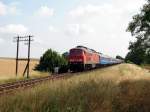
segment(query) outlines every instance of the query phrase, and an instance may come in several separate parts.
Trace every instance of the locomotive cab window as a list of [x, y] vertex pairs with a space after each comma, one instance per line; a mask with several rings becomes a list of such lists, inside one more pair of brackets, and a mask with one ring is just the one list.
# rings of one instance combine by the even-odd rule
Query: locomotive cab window
[[83, 53], [83, 51], [79, 49], [73, 49], [70, 51], [70, 55], [82, 55]]

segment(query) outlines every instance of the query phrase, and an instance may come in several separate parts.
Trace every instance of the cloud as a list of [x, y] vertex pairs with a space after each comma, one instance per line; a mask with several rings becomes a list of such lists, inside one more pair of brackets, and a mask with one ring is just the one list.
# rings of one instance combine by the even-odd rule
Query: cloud
[[[95, 17], [100, 16], [113, 14], [112, 16], [121, 15], [121, 16], [125, 14], [129, 15], [128, 16], [132, 15], [138, 11], [139, 11], [140, 7], [146, 2], [143, 0], [127, 0], [124, 2], [121, 0], [109, 0], [111, 1], [101, 4], [95, 4], [97, 5], [90, 3], [87, 4], [87, 3], [83, 5], [83, 4], [78, 6], [74, 8], [68, 12], [68, 16], [69, 16], [75, 19], [78, 18], [86, 19]], [[111, 18], [111, 16], [109, 17]]]
[[28, 28], [21, 24], [11, 24], [1, 27], [0, 28], [0, 32], [3, 33], [17, 34], [23, 34], [27, 32], [28, 30]]
[[76, 8], [70, 11], [69, 14], [73, 17], [77, 17], [86, 16], [94, 14], [99, 14], [97, 13], [101, 12], [101, 7], [92, 5], [90, 4], [89, 4], [85, 6], [79, 6]]
[[9, 15], [9, 14], [12, 15], [16, 15], [21, 14], [21, 12], [17, 7], [18, 4], [14, 3], [16, 2], [12, 3], [11, 3], [7, 5], [3, 3], [0, 1], [0, 16]]
[[52, 32], [58, 32], [58, 31], [54, 26], [50, 25], [48, 28], [49, 31]]
[[41, 6], [37, 13], [39, 15], [43, 17], [49, 17], [54, 15], [54, 9], [52, 8], [50, 8], [46, 6]]
[[17, 15], [21, 14], [21, 11], [16, 8], [18, 7], [14, 6], [10, 6], [12, 7], [9, 7], [9, 13], [12, 15]]
[[1, 37], [0, 39], [0, 43], [3, 43], [4, 41]]
[[7, 6], [0, 1], [0, 16], [5, 15], [6, 15], [7, 11]]
[[69, 36], [72, 36], [83, 35], [91, 33], [94, 33], [94, 29], [93, 29], [89, 26], [85, 24], [67, 24], [65, 27], [65, 34]]
[[119, 55], [125, 56], [128, 50], [127, 50], [129, 43], [130, 40], [132, 40], [130, 34], [126, 32], [126, 29], [128, 25], [129, 21], [131, 21], [134, 14], [137, 14], [140, 8], [145, 3], [144, 0], [126, 0], [124, 3], [123, 0], [110, 0], [109, 2], [105, 2], [101, 4], [95, 4], [91, 2], [85, 3], [75, 7], [68, 12], [65, 21], [66, 24], [70, 24], [69, 26], [66, 34], [73, 37], [77, 34], [76, 42], [77, 44], [81, 44], [86, 45], [92, 48], [99, 50], [99, 51], [109, 55], [115, 56], [117, 54], [121, 54]]
[[80, 31], [79, 32], [80, 28], [79, 24], [67, 24], [66, 27], [65, 32], [67, 35], [71, 35], [71, 36], [75, 35], [79, 35]]
[[87, 19], [91, 18], [89, 19], [94, 18], [100, 16], [110, 15], [115, 16], [119, 15], [120, 16], [124, 15], [126, 12], [126, 14], [135, 13], [139, 8], [138, 6], [140, 5], [127, 4], [123, 6], [122, 7], [121, 2], [119, 5], [119, 2], [116, 2], [116, 4], [114, 3], [110, 4], [112, 3], [100, 5], [95, 5], [91, 4], [83, 5], [79, 6], [74, 9], [73, 9], [70, 11], [69, 11], [68, 15], [73, 18], [76, 19]]

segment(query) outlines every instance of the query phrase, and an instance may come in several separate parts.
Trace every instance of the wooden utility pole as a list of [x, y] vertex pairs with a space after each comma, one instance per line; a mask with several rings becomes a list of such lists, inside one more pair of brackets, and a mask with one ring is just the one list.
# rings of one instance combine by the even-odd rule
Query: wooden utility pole
[[29, 70], [30, 66], [30, 46], [31, 36], [29, 36], [28, 49], [28, 67], [27, 74], [27, 78], [29, 78], [29, 72], [30, 68]]
[[17, 46], [16, 59], [16, 77], [18, 73], [18, 61], [19, 49], [19, 35], [17, 38]]
[[[28, 35], [30, 36], [19, 37], [21, 36], [15, 37], [16, 41], [14, 42], [17, 42], [17, 47], [16, 60], [16, 77], [18, 74], [18, 62], [21, 61], [27, 61], [27, 63], [23, 73], [23, 76], [25, 76], [26, 71], [27, 73], [27, 78], [29, 78], [30, 66], [30, 51], [31, 41], [33, 41], [32, 37], [34, 36]], [[24, 58], [24, 59], [19, 58], [19, 42], [22, 42], [20, 41], [26, 42], [28, 43], [24, 43], [28, 45], [28, 58]]]

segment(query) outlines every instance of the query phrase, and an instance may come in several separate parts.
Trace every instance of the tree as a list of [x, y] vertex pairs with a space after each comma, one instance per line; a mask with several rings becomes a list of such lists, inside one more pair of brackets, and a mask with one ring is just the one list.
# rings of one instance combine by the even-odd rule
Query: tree
[[51, 50], [53, 49], [48, 49], [43, 55], [40, 59], [40, 61], [36, 68], [36, 70], [43, 71], [49, 71], [50, 72], [51, 70], [51, 73], [54, 69], [54, 67], [60, 67], [66, 65], [67, 65], [67, 61], [64, 57], [60, 55], [55, 51]]
[[125, 60], [127, 61], [125, 62], [130, 61], [136, 64], [140, 65], [141, 63], [145, 63], [145, 50], [146, 50], [144, 45], [142, 44], [144, 40], [145, 39], [143, 39], [139, 37], [138, 36], [137, 41], [133, 42], [130, 42], [129, 49], [130, 50], [128, 54], [127, 55]]
[[65, 52], [61, 55], [66, 59], [68, 59], [69, 53], [70, 52]]
[[124, 58], [118, 55], [117, 54], [116, 59], [119, 59], [124, 60]]
[[150, 63], [150, 0], [147, 0], [147, 3], [142, 7], [144, 8], [142, 8], [140, 13], [134, 16], [133, 15], [133, 19], [129, 24], [129, 25], [127, 29], [127, 31], [131, 32], [132, 36], [136, 37], [136, 41], [134, 42], [130, 42], [129, 51], [129, 52], [126, 57], [126, 60], [129, 60], [137, 64], [146, 63]]

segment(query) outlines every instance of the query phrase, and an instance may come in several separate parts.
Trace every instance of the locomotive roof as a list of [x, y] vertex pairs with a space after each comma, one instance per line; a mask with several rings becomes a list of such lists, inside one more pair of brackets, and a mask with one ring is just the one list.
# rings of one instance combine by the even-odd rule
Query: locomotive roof
[[81, 49], [92, 53], [96, 53], [100, 55], [99, 56], [107, 58], [111, 58], [112, 59], [120, 61], [118, 59], [111, 57], [107, 55], [104, 55], [104, 54], [100, 52], [96, 52], [95, 50], [88, 48], [84, 46], [77, 46], [74, 48], [72, 49]]
[[75, 48], [84, 49], [82, 50], [87, 50], [89, 52], [94, 53], [98, 53], [93, 49], [91, 49], [84, 46], [78, 46]]

